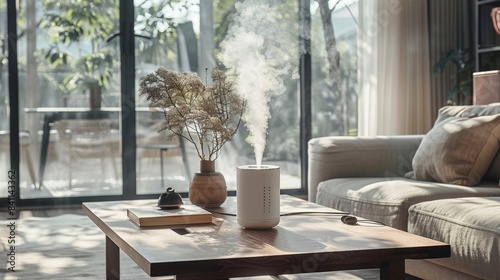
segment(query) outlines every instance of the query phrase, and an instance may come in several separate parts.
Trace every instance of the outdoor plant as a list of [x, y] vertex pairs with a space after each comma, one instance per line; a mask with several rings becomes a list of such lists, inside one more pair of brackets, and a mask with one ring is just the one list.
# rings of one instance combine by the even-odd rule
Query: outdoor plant
[[433, 71], [434, 78], [440, 73], [444, 72], [446, 67], [451, 63], [456, 65], [456, 75], [451, 76], [456, 79], [456, 85], [454, 86], [448, 91], [446, 100], [450, 104], [454, 104], [456, 99], [457, 99], [458, 95], [462, 95], [465, 97], [471, 96], [472, 86], [472, 75], [474, 71], [475, 67], [475, 62], [473, 58], [466, 59], [467, 57], [471, 57], [469, 50], [464, 50], [460, 49], [455, 51], [455, 50], [444, 53], [438, 62], [434, 64]]
[[68, 70], [62, 82], [55, 81], [59, 89], [65, 93], [77, 90], [84, 90], [97, 87], [108, 88], [114, 69], [114, 54], [107, 44], [106, 39], [114, 29], [118, 10], [111, 8], [112, 4], [102, 0], [92, 1], [73, 1], [63, 2], [52, 0], [44, 0], [44, 4], [46, 11], [41, 21], [41, 27], [47, 29], [49, 37], [49, 46], [44, 55], [45, 59], [53, 69]]
[[[456, 66], [456, 73], [451, 76], [452, 78], [456, 79], [456, 84], [447, 92], [447, 103], [454, 105], [461, 105], [456, 103], [459, 95], [466, 97], [471, 97], [473, 88], [473, 74], [476, 70], [476, 62], [474, 56], [468, 48], [464, 50], [461, 49], [457, 50], [449, 51], [443, 54], [436, 64], [434, 64], [433, 73], [435, 78], [439, 73], [443, 73], [448, 65], [451, 64]], [[483, 54], [479, 61], [480, 69], [495, 69], [495, 65], [499, 57], [498, 53]]]
[[154, 72], [141, 79], [140, 86], [140, 95], [145, 97], [149, 102], [150, 112], [162, 112], [167, 123], [158, 131], [170, 130], [173, 134], [169, 137], [178, 135], [194, 145], [200, 159], [206, 161], [213, 161], [217, 159], [224, 144], [232, 139], [241, 122], [241, 117], [245, 108], [245, 102], [237, 92], [235, 83], [227, 78], [225, 73], [219, 70], [213, 70], [211, 74], [212, 86], [207, 86], [196, 73], [180, 73], [161, 67]]

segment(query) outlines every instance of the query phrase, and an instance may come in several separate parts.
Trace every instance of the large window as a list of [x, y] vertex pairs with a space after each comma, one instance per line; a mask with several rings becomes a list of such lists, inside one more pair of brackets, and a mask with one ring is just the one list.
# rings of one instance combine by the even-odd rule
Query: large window
[[197, 72], [199, 66], [200, 8], [198, 1], [140, 1], [134, 1], [135, 11], [134, 33], [136, 37], [135, 41], [136, 45], [135, 53], [136, 73], [135, 82], [137, 106], [136, 113], [136, 141], [137, 145], [136, 170], [137, 177], [136, 182], [138, 194], [156, 194], [169, 187], [173, 187], [179, 192], [187, 192], [193, 172], [197, 170], [196, 153], [189, 145], [183, 146], [179, 137], [168, 138], [171, 133], [167, 131], [159, 133], [158, 130], [163, 127], [166, 121], [161, 113], [150, 113], [147, 102], [144, 97], [139, 96], [139, 87], [140, 79], [156, 70], [159, 66], [181, 72]]
[[[87, 200], [152, 197], [170, 186], [187, 194], [191, 177], [199, 170], [199, 159], [191, 143], [182, 143], [175, 137], [167, 141], [167, 132], [157, 133], [165, 120], [162, 115], [149, 113], [147, 101], [139, 95], [139, 80], [161, 66], [178, 71], [197, 72], [203, 80], [214, 67], [223, 70], [236, 80], [240, 91], [250, 101], [243, 122], [233, 140], [225, 145], [215, 167], [224, 174], [230, 192], [236, 190], [236, 166], [260, 162], [280, 166], [282, 191], [301, 190], [306, 193], [303, 177], [306, 160], [301, 157], [308, 144], [301, 136], [305, 124], [301, 122], [301, 74], [312, 76], [312, 92], [308, 92], [312, 105], [312, 136], [356, 134], [356, 25], [357, 1], [310, 1], [311, 31], [312, 74], [301, 72], [300, 58], [304, 50], [299, 48], [299, 4], [309, 1], [172, 0], [121, 2], [113, 0], [64, 2], [46, 1], [20, 1], [17, 14], [18, 30], [17, 55], [20, 80], [19, 95], [19, 129], [28, 133], [30, 162], [35, 171], [36, 185], [31, 183], [28, 159], [21, 157], [21, 198], [34, 205], [42, 201], [51, 201], [75, 203]], [[1, 96], [0, 115], [8, 112], [6, 80], [5, 48], [0, 49]], [[0, 5], [0, 20], [6, 20], [5, 5]], [[0, 118], [0, 129], [8, 129], [8, 122]], [[326, 44], [333, 38], [335, 45]], [[0, 29], [2, 36], [7, 31]]]
[[339, 0], [334, 1], [318, 0], [311, 4], [312, 48], [312, 137], [335, 135], [357, 135], [357, 105], [358, 89], [357, 76], [358, 64], [357, 60], [358, 14], [358, 0], [345, 1]]
[[42, 1], [20, 1], [18, 9], [18, 64], [20, 84], [19, 91], [19, 109], [20, 129], [29, 133], [31, 161], [37, 172], [37, 186], [21, 183], [21, 198], [93, 196], [116, 195], [122, 194], [119, 119], [120, 76], [119, 43], [110, 39], [119, 30], [118, 21], [118, 1], [68, 1], [62, 2], [46, 0]]
[[[297, 2], [287, 1], [259, 1], [182, 1], [174, 6], [166, 4], [153, 6], [143, 1], [136, 1], [136, 33], [148, 36], [139, 40], [140, 51], [136, 52], [137, 80], [161, 66], [179, 71], [197, 72], [204, 81], [214, 67], [227, 71], [240, 85], [239, 91], [248, 98], [257, 97], [258, 103], [249, 103], [245, 119], [233, 141], [226, 144], [216, 163], [216, 169], [224, 174], [229, 190], [236, 190], [236, 165], [255, 164], [257, 154], [262, 157], [264, 163], [280, 165], [282, 175], [282, 188], [300, 188], [299, 166], [298, 79]], [[187, 191], [192, 173], [199, 170], [199, 160], [193, 146], [186, 143], [186, 158], [184, 162], [180, 149], [161, 150], [167, 135], [156, 133], [156, 129], [165, 121], [162, 116], [156, 117], [137, 110], [137, 127], [142, 133], [138, 134], [137, 175], [138, 192], [158, 192], [158, 188], [147, 188], [151, 185], [157, 186], [170, 184], [180, 191]], [[260, 141], [265, 143], [263, 152], [255, 152], [254, 144]], [[140, 106], [147, 106], [144, 101], [139, 99]], [[250, 127], [256, 127], [251, 133]]]

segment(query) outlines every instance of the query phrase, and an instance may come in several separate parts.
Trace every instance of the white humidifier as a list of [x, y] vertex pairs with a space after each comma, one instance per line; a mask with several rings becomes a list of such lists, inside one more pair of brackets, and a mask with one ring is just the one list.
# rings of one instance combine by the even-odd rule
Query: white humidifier
[[268, 229], [278, 225], [280, 218], [280, 170], [278, 166], [270, 165], [246, 165], [237, 167], [237, 223], [246, 229]]

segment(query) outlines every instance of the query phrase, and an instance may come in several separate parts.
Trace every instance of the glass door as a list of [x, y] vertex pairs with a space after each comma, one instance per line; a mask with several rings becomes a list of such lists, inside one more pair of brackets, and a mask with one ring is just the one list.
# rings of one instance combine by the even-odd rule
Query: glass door
[[[160, 66], [180, 72], [198, 72], [198, 48], [200, 32], [200, 4], [196, 1], [185, 0], [181, 1], [139, 1], [134, 1], [136, 16], [134, 26], [135, 42], [136, 88], [139, 93], [140, 79], [153, 72]], [[162, 113], [150, 113], [148, 101], [137, 93], [136, 98], [136, 136], [137, 150], [136, 168], [137, 180], [137, 194], [157, 194], [162, 192], [168, 187], [173, 187], [179, 192], [187, 192], [192, 174], [199, 164], [197, 160], [196, 152], [191, 145], [186, 145], [182, 139], [168, 131], [159, 131], [164, 126], [166, 121]]]
[[[248, 122], [256, 116], [247, 114], [233, 140], [225, 144], [216, 163], [216, 169], [225, 175], [229, 191], [236, 190], [236, 169], [237, 165], [254, 164], [257, 157], [263, 157], [263, 164], [275, 164], [281, 167], [282, 189], [300, 189], [300, 179], [298, 69], [299, 54], [297, 38], [298, 26], [298, 3], [293, 1], [222, 1], [176, 0], [120, 2], [116, 0], [62, 2], [49, 0], [41, 2], [20, 0], [16, 15], [4, 15], [0, 5], [0, 16], [17, 17], [18, 22], [19, 106], [16, 113], [19, 117], [19, 130], [27, 134], [26, 138], [20, 138], [20, 143], [25, 143], [31, 157], [20, 156], [22, 173], [20, 188], [21, 198], [27, 204], [77, 203], [81, 201], [155, 197], [167, 187], [171, 186], [184, 193], [188, 191], [191, 178], [199, 169], [200, 160], [192, 144], [180, 142], [178, 137], [168, 138], [168, 131], [157, 132], [166, 122], [162, 114], [150, 114], [147, 102], [139, 94], [140, 79], [161, 66], [180, 72], [196, 72], [204, 81], [212, 69], [224, 70], [241, 84], [251, 80], [250, 86], [238, 89], [251, 94], [259, 94], [259, 100], [264, 101], [255, 111], [262, 109], [269, 114], [260, 135], [266, 146], [256, 154]], [[253, 72], [238, 72], [236, 62], [227, 59], [227, 55], [239, 50], [245, 51], [237, 57], [251, 57], [249, 65]], [[2, 81], [0, 93], [5, 94], [7, 90]], [[0, 107], [0, 113], [7, 112], [8, 106]], [[254, 33], [256, 40], [245, 40]]]
[[[165, 1], [134, 1], [136, 12], [134, 30], [135, 34], [136, 90], [139, 90], [140, 79], [153, 72], [160, 66], [179, 72], [196, 72], [204, 82], [210, 84], [210, 72], [216, 68], [225, 71], [240, 84], [249, 84], [239, 89], [241, 94], [257, 95], [260, 102], [251, 108], [244, 117], [246, 121], [261, 118], [257, 115], [263, 112], [267, 115], [260, 125], [261, 131], [251, 133], [248, 128], [253, 126], [243, 122], [233, 140], [225, 144], [219, 157], [216, 161], [216, 170], [224, 174], [229, 192], [236, 189], [236, 166], [256, 163], [256, 153], [250, 137], [260, 137], [265, 144], [259, 156], [263, 158], [263, 163], [279, 165], [281, 170], [282, 189], [299, 189], [301, 185], [300, 179], [298, 77], [299, 66], [297, 1], [227, 1], [191, 0]], [[178, 137], [167, 139], [169, 131], [157, 132], [167, 123], [162, 114], [150, 114], [146, 100], [137, 94], [136, 122], [137, 126], [137, 194], [156, 194], [168, 187], [172, 187], [181, 192], [188, 192], [190, 181], [194, 173], [199, 171], [200, 160], [193, 144], [186, 141], [182, 147]], [[246, 71], [239, 71], [244, 60], [248, 60]], [[238, 61], [227, 58], [235, 54], [242, 59]]]
[[31, 160], [32, 162], [20, 165], [33, 166], [37, 177], [36, 184], [31, 184], [29, 180], [22, 180], [20, 187], [21, 199], [102, 196], [122, 194], [121, 171], [121, 143], [119, 119], [120, 115], [120, 55], [119, 40], [113, 40], [113, 35], [119, 31], [119, 6], [117, 0], [89, 1], [64, 1], [48, 0], [43, 2], [35, 1], [20, 1], [18, 9], [18, 58], [20, 87], [19, 92], [19, 107], [20, 130], [28, 135], [26, 139], [20, 138], [21, 149], [26, 144], [26, 153], [30, 153], [30, 157], [21, 157], [21, 161]]
[[[0, 174], [0, 197], [6, 197], [9, 195], [8, 190], [8, 186], [9, 176], [8, 172], [10, 169], [10, 142], [9, 119], [8, 107], [9, 103], [8, 61], [7, 44], [8, 40], [7, 36], [8, 32], [7, 27], [7, 4], [5, 0], [0, 0], [0, 170], [3, 170]], [[23, 176], [20, 181], [22, 182], [27, 180], [26, 176]], [[24, 184], [30, 184], [28, 182]]]

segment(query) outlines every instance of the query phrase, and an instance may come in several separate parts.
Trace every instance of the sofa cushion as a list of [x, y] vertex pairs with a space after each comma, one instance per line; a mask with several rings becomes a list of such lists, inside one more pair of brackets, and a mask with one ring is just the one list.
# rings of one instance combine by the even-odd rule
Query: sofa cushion
[[437, 118], [434, 124], [436, 124], [448, 118], [453, 117], [463, 117], [468, 118], [472, 116], [489, 116], [493, 115], [500, 114], [500, 103], [493, 103], [486, 105], [477, 105], [449, 106], [445, 106], [439, 109]]
[[308, 143], [308, 200], [315, 202], [319, 183], [326, 180], [335, 178], [356, 177], [403, 177], [408, 171], [412, 170], [412, 159], [422, 140], [425, 135], [395, 135], [391, 136], [359, 136], [355, 137], [345, 136], [330, 136], [311, 139]]
[[403, 230], [407, 229], [408, 208], [414, 204], [426, 201], [445, 198], [463, 197], [500, 196], [500, 189], [495, 182], [481, 182], [477, 187], [469, 187], [450, 184], [425, 182], [398, 177], [382, 177], [370, 178], [341, 178], [333, 179], [321, 182], [318, 186], [318, 190], [316, 201], [319, 204], [337, 209], [343, 211], [348, 211], [355, 215], [365, 218], [381, 222], [389, 226]]
[[408, 177], [418, 180], [434, 181], [446, 183], [450, 183], [468, 186], [472, 186], [479, 183], [490, 166], [499, 148], [500, 138], [500, 113], [499, 115], [476, 117], [471, 118], [451, 117], [444, 120], [438, 123], [426, 134], [413, 159], [413, 172]]
[[405, 262], [405, 272], [410, 275], [418, 277], [417, 279], [428, 279], [451, 280], [485, 280], [471, 275], [451, 268], [436, 264], [427, 259], [423, 260], [415, 259], [407, 259]]
[[[435, 124], [436, 124], [448, 118], [453, 117], [459, 117], [482, 116], [489, 116], [493, 115], [500, 114], [500, 103], [494, 103], [486, 105], [480, 105], [466, 106], [468, 105], [460, 106], [447, 106], [443, 107], [439, 110], [437, 120], [436, 118]], [[500, 152], [498, 152], [495, 157], [492, 164], [488, 170], [485, 175], [485, 179], [497, 181], [497, 183], [500, 179]]]
[[451, 258], [429, 260], [438, 264], [460, 271], [465, 272], [482, 279], [497, 279], [500, 265], [500, 224], [498, 216], [500, 212], [500, 197], [474, 197], [468, 198], [445, 199], [420, 203], [409, 208], [408, 231], [413, 233], [450, 244], [452, 248]]

